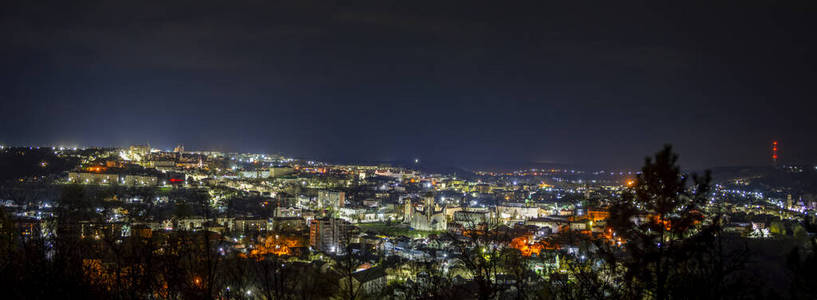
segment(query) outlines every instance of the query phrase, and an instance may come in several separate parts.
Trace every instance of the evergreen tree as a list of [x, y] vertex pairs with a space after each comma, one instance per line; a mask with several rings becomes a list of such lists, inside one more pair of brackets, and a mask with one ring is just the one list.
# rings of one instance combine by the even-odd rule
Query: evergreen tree
[[672, 285], [683, 279], [685, 271], [678, 268], [695, 256], [688, 252], [691, 248], [687, 245], [693, 242], [692, 236], [700, 232], [700, 227], [704, 220], [703, 207], [706, 203], [710, 188], [710, 176], [708, 171], [703, 177], [692, 175], [692, 184], [688, 184], [688, 178], [677, 164], [678, 156], [672, 152], [671, 147], [667, 145], [663, 150], [657, 153], [653, 159], [647, 158], [634, 186], [623, 194], [611, 207], [610, 225], [616, 234], [624, 240], [624, 250], [620, 261], [625, 271], [622, 285], [624, 294], [631, 298], [669, 299]]

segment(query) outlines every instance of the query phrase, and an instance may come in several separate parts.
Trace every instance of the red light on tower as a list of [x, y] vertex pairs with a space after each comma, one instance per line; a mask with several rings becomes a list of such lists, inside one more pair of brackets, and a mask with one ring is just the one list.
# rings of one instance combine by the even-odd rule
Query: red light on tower
[[777, 150], [778, 152], [778, 146], [777, 148], [778, 143], [777, 141], [773, 141], [772, 144], [772, 159], [775, 164], [776, 164], [778, 159], [778, 155]]

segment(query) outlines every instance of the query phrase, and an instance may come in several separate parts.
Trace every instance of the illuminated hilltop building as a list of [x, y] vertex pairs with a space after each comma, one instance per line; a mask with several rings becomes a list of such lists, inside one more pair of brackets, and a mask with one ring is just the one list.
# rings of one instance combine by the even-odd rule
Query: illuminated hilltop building
[[445, 214], [445, 210], [440, 208], [435, 204], [433, 195], [429, 193], [424, 198], [423, 210], [418, 210], [412, 206], [411, 201], [407, 199], [405, 205], [404, 220], [410, 224], [413, 229], [426, 231], [442, 231], [447, 230], [447, 223]]
[[133, 145], [126, 149], [120, 152], [120, 155], [122, 159], [130, 161], [140, 161], [146, 158], [151, 152], [151, 148], [149, 144], [143, 145]]
[[151, 151], [151, 147], [148, 143], [144, 145], [133, 145], [129, 147], [129, 151], [133, 156], [139, 158], [136, 160], [140, 160], [146, 157]]

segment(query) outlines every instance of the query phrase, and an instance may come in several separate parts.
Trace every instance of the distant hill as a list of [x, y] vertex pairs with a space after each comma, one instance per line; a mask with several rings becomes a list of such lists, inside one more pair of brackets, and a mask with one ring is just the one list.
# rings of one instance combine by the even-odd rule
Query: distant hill
[[764, 166], [760, 167], [718, 167], [712, 169], [713, 181], [717, 183], [727, 182], [736, 178], [741, 178], [750, 180], [751, 186], [768, 189], [777, 188], [788, 189], [797, 193], [810, 194], [817, 194], [817, 173], [813, 167], [804, 167], [799, 170], [795, 170], [790, 168], [777, 168], [769, 166]]
[[336, 161], [331, 163], [340, 164], [373, 165], [404, 168], [419, 171], [428, 174], [438, 174], [455, 175], [461, 178], [471, 178], [475, 175], [472, 171], [459, 167], [446, 164], [427, 162], [422, 162], [416, 163], [413, 161]]

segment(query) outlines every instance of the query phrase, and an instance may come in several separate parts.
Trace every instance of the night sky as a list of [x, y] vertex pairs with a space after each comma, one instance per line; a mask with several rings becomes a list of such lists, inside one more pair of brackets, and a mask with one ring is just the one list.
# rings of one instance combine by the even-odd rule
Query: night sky
[[817, 10], [812, 1], [702, 1], [698, 4], [645, 2], [625, 6], [620, 1], [576, 2], [576, 6], [510, 1], [374, 1], [362, 2], [332, 1], [54, 1], [3, 1], [0, 10], [0, 145], [38, 144], [123, 145], [149, 142], [164, 149], [183, 143], [188, 150], [203, 149], [278, 153], [324, 160], [422, 160], [452, 163], [499, 161], [549, 162], [632, 168], [665, 143], [673, 143], [686, 167], [768, 164], [770, 141], [779, 140], [783, 161], [817, 163]]

